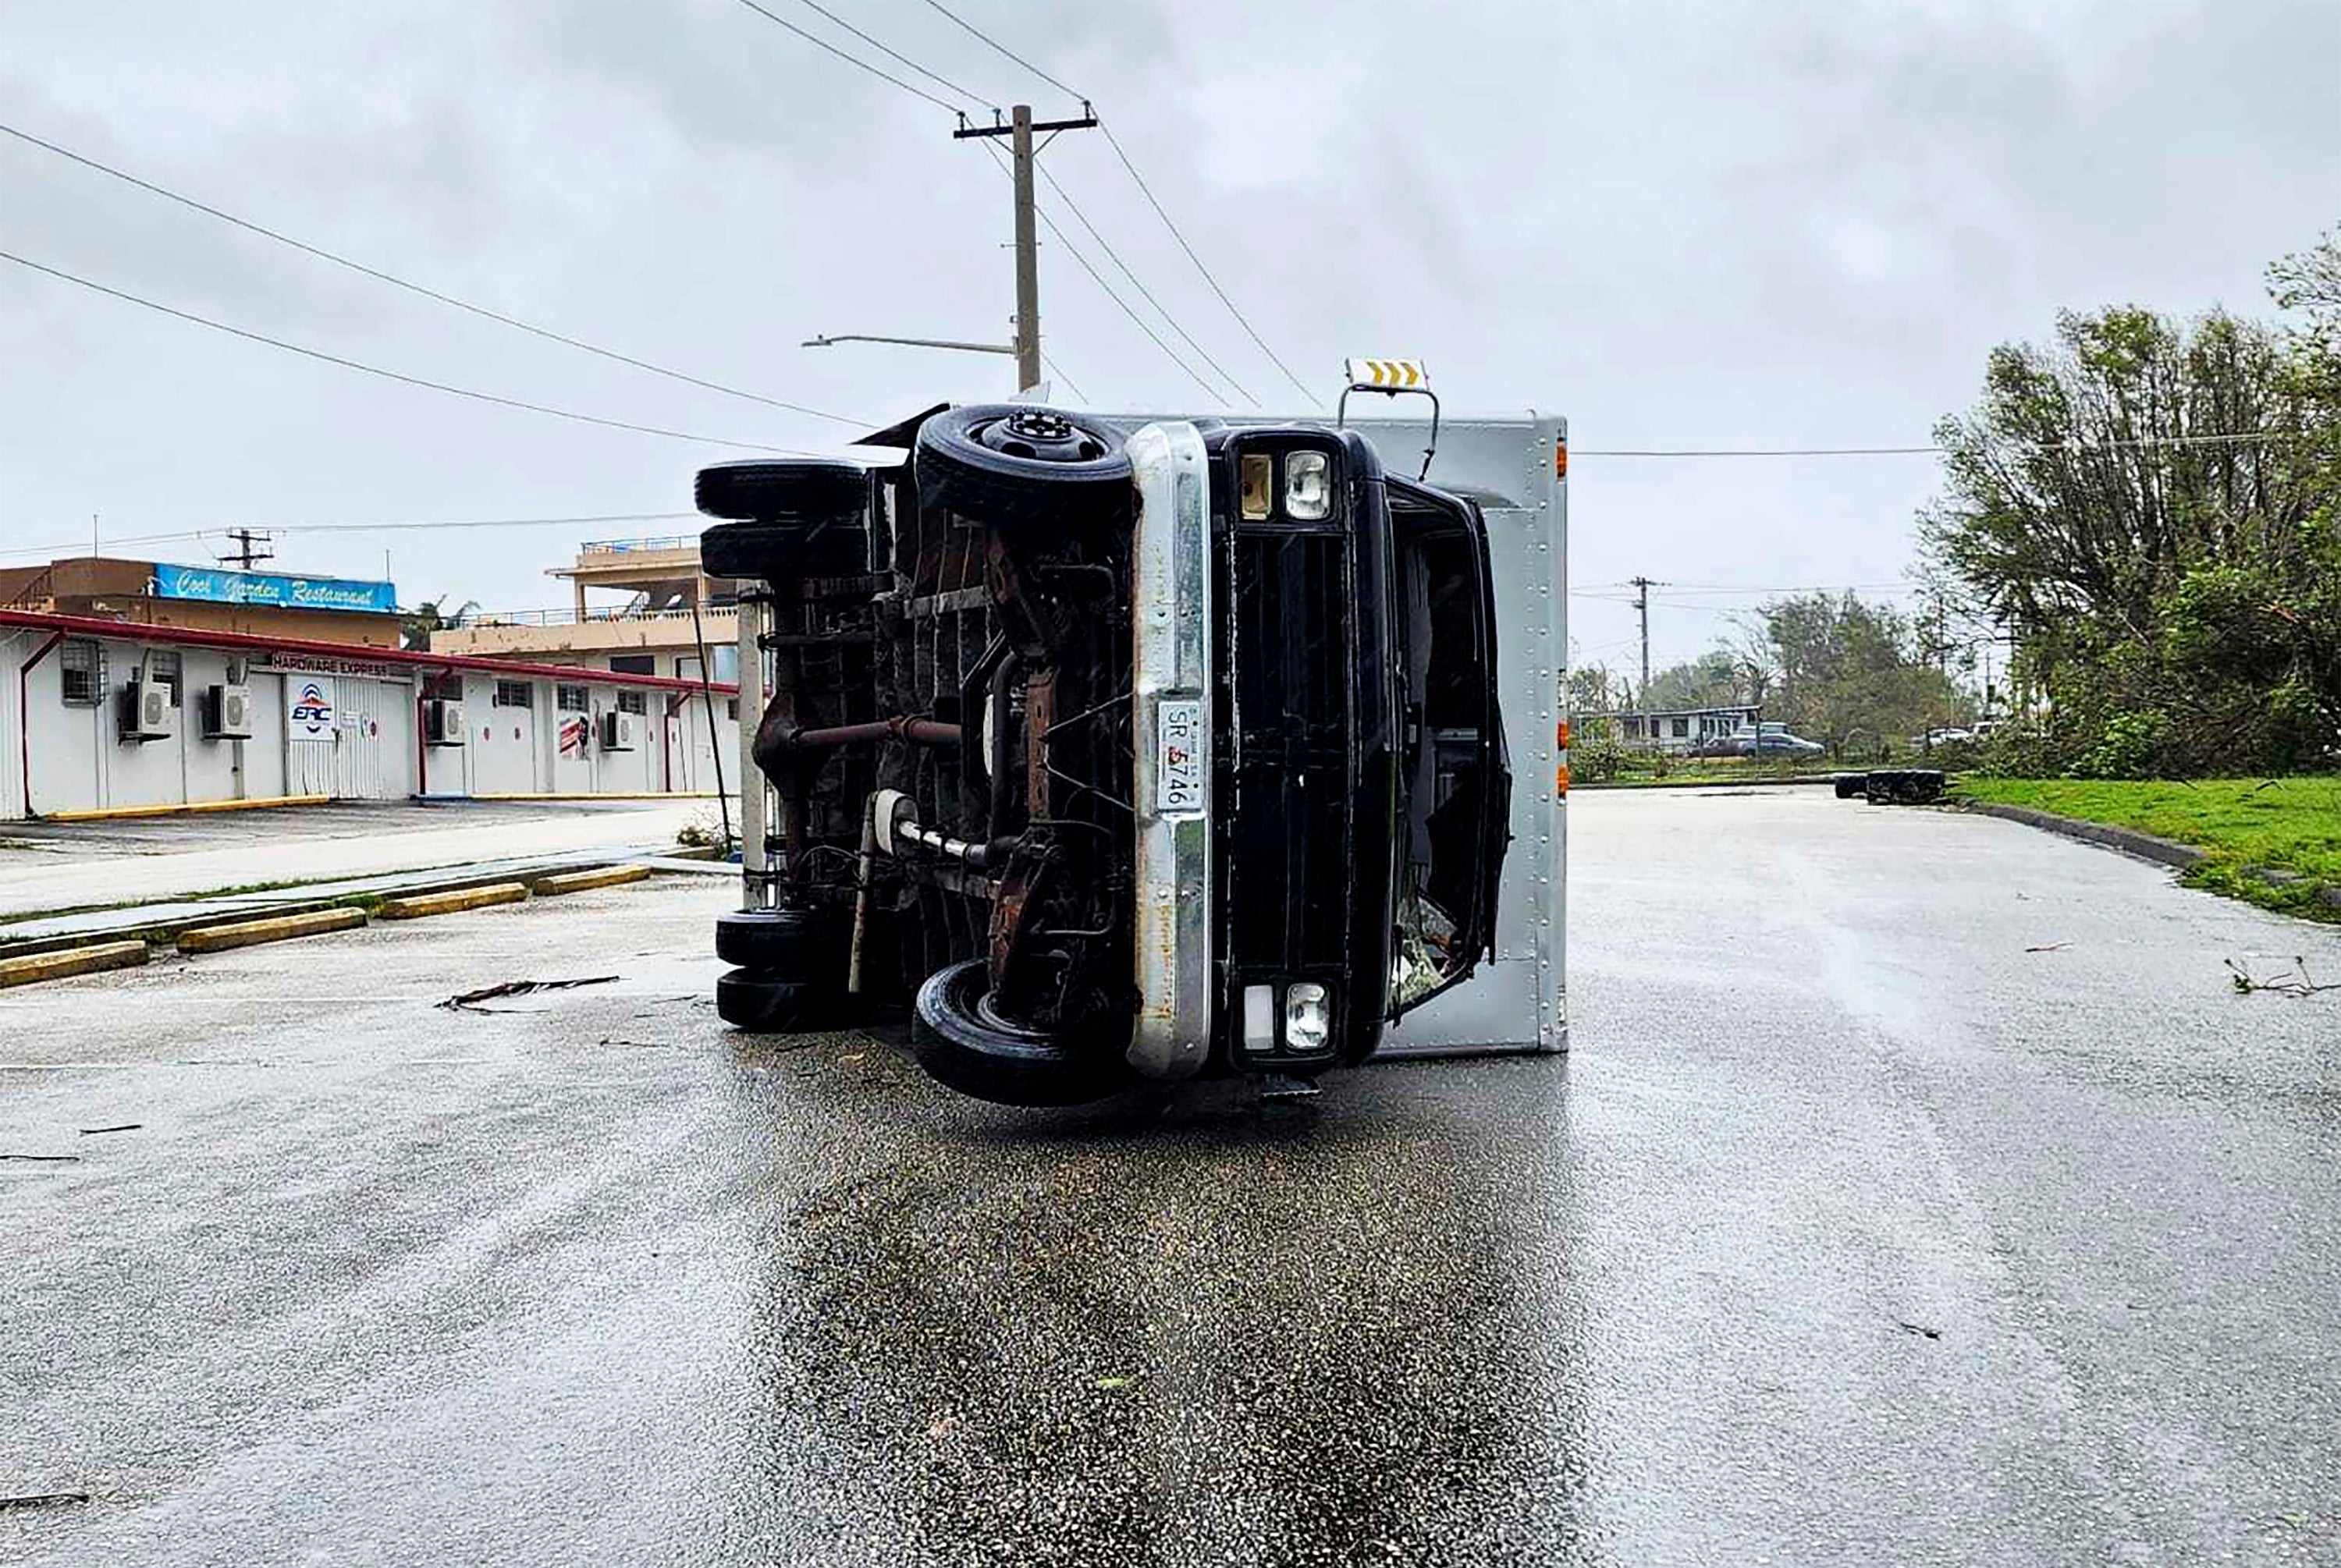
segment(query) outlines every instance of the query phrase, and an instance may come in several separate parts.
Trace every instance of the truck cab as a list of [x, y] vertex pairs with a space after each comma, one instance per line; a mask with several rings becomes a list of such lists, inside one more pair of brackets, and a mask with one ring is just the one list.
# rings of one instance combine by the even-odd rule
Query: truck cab
[[705, 571], [741, 581], [757, 628], [743, 630], [743, 699], [769, 670], [751, 749], [774, 820], [749, 823], [742, 908], [718, 923], [721, 1014], [750, 1030], [826, 1027], [889, 1004], [908, 1005], [917, 1059], [950, 1087], [1009, 1105], [1081, 1104], [1133, 1085], [1235, 1071], [1290, 1083], [1372, 1057], [1406, 1020], [1496, 961], [1516, 791], [1499, 650], [1497, 574], [1483, 501], [1510, 499], [1390, 474], [1374, 441], [1335, 424], [1103, 415], [1021, 403], [935, 409], [869, 438], [892, 462], [730, 462], [699, 475]]

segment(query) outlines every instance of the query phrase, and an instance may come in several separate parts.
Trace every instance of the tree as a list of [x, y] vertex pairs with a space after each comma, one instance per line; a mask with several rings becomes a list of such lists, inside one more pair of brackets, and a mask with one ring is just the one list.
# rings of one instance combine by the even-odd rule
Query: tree
[[2331, 238], [2272, 270], [2279, 299], [2306, 312], [2306, 323], [2286, 333], [2216, 312], [2184, 325], [2132, 307], [2061, 317], [2051, 346], [2004, 345], [1989, 357], [1979, 406], [1937, 427], [1946, 455], [1946, 492], [1921, 520], [1933, 565], [1984, 612], [2015, 627], [2017, 676], [2045, 690], [2053, 702], [2037, 755], [2043, 766], [2095, 775], [2275, 769], [2317, 759], [2341, 739], [2341, 620], [2336, 615], [2341, 419], [2341, 259]]
[[453, 610], [443, 610], [444, 596], [423, 601], [413, 608], [401, 612], [401, 646], [409, 650], [428, 650], [432, 631], [460, 625], [480, 608], [476, 600], [467, 600]]
[[1779, 718], [1795, 731], [1840, 752], [1868, 753], [1888, 741], [1965, 717], [1971, 705], [1943, 673], [1906, 618], [1889, 606], [1868, 604], [1848, 591], [1841, 599], [1820, 593], [1771, 600], [1758, 612], [1778, 689], [1766, 701], [1767, 718]]

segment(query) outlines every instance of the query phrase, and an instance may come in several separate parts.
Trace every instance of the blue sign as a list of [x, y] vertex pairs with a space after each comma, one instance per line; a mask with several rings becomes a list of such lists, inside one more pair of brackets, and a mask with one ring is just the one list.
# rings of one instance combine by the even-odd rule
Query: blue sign
[[294, 577], [158, 563], [154, 564], [155, 593], [160, 598], [314, 610], [392, 613], [397, 609], [394, 584], [384, 581]]

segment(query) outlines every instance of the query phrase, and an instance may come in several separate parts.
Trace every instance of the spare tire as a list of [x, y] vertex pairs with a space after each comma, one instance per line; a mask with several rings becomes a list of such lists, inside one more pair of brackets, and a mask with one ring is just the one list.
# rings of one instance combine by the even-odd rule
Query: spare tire
[[702, 569], [711, 578], [752, 579], [769, 581], [852, 576], [867, 572], [870, 567], [868, 537], [862, 516], [857, 515], [821, 521], [756, 521], [721, 523], [703, 531], [700, 547]]
[[851, 463], [823, 460], [758, 460], [713, 464], [698, 471], [694, 488], [695, 505], [702, 513], [717, 518], [752, 521], [782, 520], [825, 521], [862, 514], [868, 506], [869, 482], [865, 471]]
[[744, 968], [734, 968], [717, 978], [715, 997], [718, 1014], [724, 1021], [746, 1031], [760, 1033], [803, 1033], [840, 1027], [842, 1020], [842, 978], [833, 986], [769, 975]]
[[920, 428], [913, 461], [921, 498], [975, 521], [996, 527], [1073, 521], [1117, 514], [1130, 506], [1131, 470], [1120, 432], [1084, 416], [1030, 404], [997, 404], [954, 409], [928, 419]]
[[1836, 799], [1848, 799], [1865, 793], [1868, 786], [1868, 774], [1839, 774], [1835, 776], [1833, 781]]
[[930, 976], [918, 991], [912, 1008], [912, 1044], [918, 1063], [932, 1077], [952, 1089], [990, 1102], [1021, 1107], [1066, 1107], [1103, 1099], [1128, 1085], [1131, 1076], [1117, 1049], [1095, 1029], [1058, 1035], [1003, 1018], [988, 1005], [989, 976], [986, 962], [979, 958], [954, 964]]
[[842, 990], [845, 983], [850, 932], [843, 919], [832, 912], [812, 908], [786, 908], [728, 911], [718, 917], [714, 951], [723, 962], [765, 974], [768, 978], [802, 980]]

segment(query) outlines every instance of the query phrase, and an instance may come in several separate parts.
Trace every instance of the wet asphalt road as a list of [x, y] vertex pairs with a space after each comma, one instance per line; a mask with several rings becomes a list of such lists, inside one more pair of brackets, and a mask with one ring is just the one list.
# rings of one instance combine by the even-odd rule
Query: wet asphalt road
[[[0, 1511], [0, 1560], [38, 1563], [2341, 1563], [2341, 999], [2235, 996], [2221, 960], [2341, 971], [2341, 937], [2173, 888], [2165, 871], [1996, 820], [1849, 806], [1801, 789], [1738, 796], [1581, 796], [1572, 808], [1571, 1057], [1377, 1067], [1333, 1080], [1313, 1111], [1262, 1115], [1232, 1092], [1077, 1114], [1011, 1113], [947, 1097], [884, 1040], [751, 1040], [720, 1029], [704, 936], [723, 885], [679, 880], [0, 994], [0, 1152], [76, 1154], [78, 1164], [0, 1164], [0, 1492], [90, 1491], [91, 1504]], [[492, 980], [617, 972], [622, 982], [459, 1016], [431, 1003]]]

